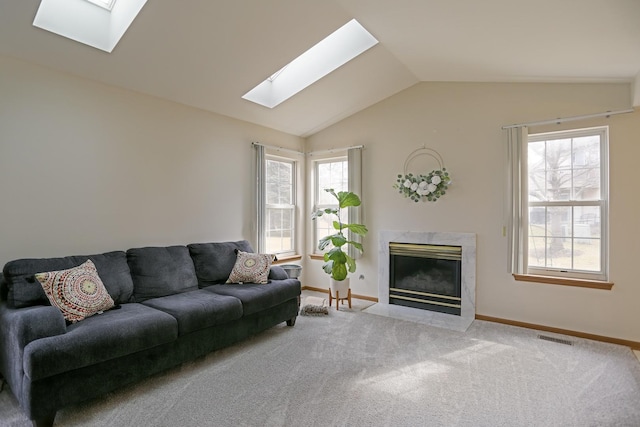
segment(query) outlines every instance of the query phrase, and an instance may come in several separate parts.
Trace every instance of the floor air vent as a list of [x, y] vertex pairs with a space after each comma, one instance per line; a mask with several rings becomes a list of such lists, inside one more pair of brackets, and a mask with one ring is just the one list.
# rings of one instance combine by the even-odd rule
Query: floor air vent
[[544, 335], [538, 335], [538, 338], [544, 340], [562, 344], [569, 345], [573, 345], [573, 342], [565, 339], [557, 338]]

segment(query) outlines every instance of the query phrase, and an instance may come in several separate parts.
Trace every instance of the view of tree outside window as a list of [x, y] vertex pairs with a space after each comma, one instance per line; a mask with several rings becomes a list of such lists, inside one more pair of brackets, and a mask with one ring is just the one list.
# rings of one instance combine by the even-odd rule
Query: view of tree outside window
[[[314, 210], [330, 208], [337, 208], [336, 200], [323, 189], [332, 188], [337, 192], [342, 191], [348, 191], [348, 162], [346, 158], [341, 158], [324, 161], [320, 161], [315, 164], [316, 169], [315, 204]], [[329, 216], [322, 216], [313, 221], [315, 226], [315, 243], [324, 237], [336, 233], [332, 223], [333, 219]], [[316, 253], [320, 251], [315, 247]]]
[[528, 266], [530, 271], [535, 269], [599, 273], [604, 273], [603, 246], [606, 230], [603, 224], [606, 206], [606, 188], [603, 174], [606, 174], [606, 128], [574, 131], [529, 136], [527, 156], [528, 178], [528, 208], [529, 212], [528, 239]]
[[265, 246], [266, 253], [277, 254], [291, 253], [295, 252], [295, 175], [295, 163], [289, 160], [266, 158], [266, 198], [265, 211], [266, 215]]

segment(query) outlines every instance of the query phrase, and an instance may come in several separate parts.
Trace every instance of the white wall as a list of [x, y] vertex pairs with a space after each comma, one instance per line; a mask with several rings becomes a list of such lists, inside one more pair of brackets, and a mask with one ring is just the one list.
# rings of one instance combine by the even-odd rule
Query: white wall
[[0, 57], [0, 265], [15, 258], [61, 256], [92, 253], [150, 245], [163, 245], [253, 238], [252, 153], [251, 142], [256, 141], [301, 150], [303, 139], [265, 128], [174, 103], [96, 83], [8, 58]]
[[[637, 196], [637, 160], [640, 156], [640, 112], [610, 118], [530, 130], [531, 132], [608, 124], [610, 128], [611, 202], [611, 278], [615, 283], [612, 291], [607, 291], [514, 281], [507, 271], [507, 240], [501, 232], [506, 220], [504, 212], [506, 154], [502, 126], [515, 123], [550, 119], [629, 108], [631, 90], [628, 84], [507, 84], [421, 83], [375, 105], [309, 138], [307, 142], [307, 151], [359, 144], [365, 145], [363, 164], [363, 198], [364, 222], [371, 232], [364, 242], [366, 254], [359, 262], [356, 278], [351, 280], [353, 293], [377, 297], [378, 233], [382, 230], [399, 230], [469, 232], [477, 233], [477, 313], [484, 315], [623, 339], [640, 341], [640, 287], [635, 265], [640, 246], [640, 201]], [[415, 203], [402, 197], [392, 187], [408, 154], [424, 144], [440, 152], [454, 180], [449, 192], [436, 203]], [[321, 261], [308, 261], [306, 271], [306, 285], [326, 288], [327, 277], [320, 269]], [[412, 162], [410, 172], [425, 173], [436, 167], [428, 157]]]

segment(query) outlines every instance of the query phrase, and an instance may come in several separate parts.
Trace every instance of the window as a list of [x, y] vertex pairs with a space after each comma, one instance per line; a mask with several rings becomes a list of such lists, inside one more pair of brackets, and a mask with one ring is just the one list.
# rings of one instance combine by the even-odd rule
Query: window
[[295, 218], [296, 206], [295, 197], [296, 191], [295, 186], [296, 166], [293, 160], [270, 156], [266, 156], [265, 169], [265, 184], [266, 188], [265, 201], [265, 226], [264, 233], [265, 251], [272, 254], [283, 255], [295, 254]]
[[377, 44], [379, 42], [357, 21], [353, 19], [344, 25], [272, 75], [253, 89], [246, 93], [242, 98], [269, 108], [273, 108], [346, 63]]
[[529, 135], [527, 146], [523, 153], [527, 161], [522, 163], [527, 170], [523, 182], [522, 198], [526, 206], [527, 221], [523, 231], [524, 254], [523, 258], [524, 272], [530, 274], [599, 280], [607, 280], [608, 184], [608, 133], [606, 127]]
[[93, 4], [103, 8], [109, 11], [113, 11], [112, 10], [116, 0], [86, 0], [89, 2]]
[[[314, 201], [314, 207], [313, 211], [329, 208], [337, 208], [334, 198], [323, 189], [332, 188], [337, 192], [342, 191], [348, 191], [348, 184], [349, 170], [347, 157], [341, 157], [339, 158], [330, 159], [315, 162], [314, 167], [315, 176]], [[322, 216], [313, 221], [314, 225], [314, 242], [318, 242], [322, 238], [336, 232], [333, 226], [333, 218], [330, 216]], [[314, 246], [314, 253], [321, 253], [316, 244]]]
[[142, 8], [148, 0], [129, 0], [125, 1], [107, 0], [89, 0], [85, 1], [71, 0], [41, 0], [36, 14], [34, 18], [33, 25], [56, 34], [110, 53], [119, 42]]

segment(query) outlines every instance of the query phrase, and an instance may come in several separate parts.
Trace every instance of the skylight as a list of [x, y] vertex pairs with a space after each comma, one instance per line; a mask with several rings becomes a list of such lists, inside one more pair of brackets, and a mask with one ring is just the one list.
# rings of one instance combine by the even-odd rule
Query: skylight
[[117, 44], [147, 1], [146, 0], [41, 0], [33, 25], [48, 31], [107, 52], [111, 52]]
[[359, 22], [353, 19], [276, 72], [253, 89], [246, 93], [242, 98], [251, 101], [269, 108], [273, 108], [322, 78], [367, 50], [377, 44], [378, 42]]

